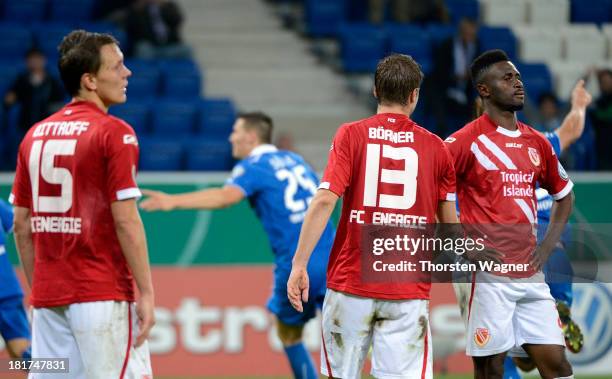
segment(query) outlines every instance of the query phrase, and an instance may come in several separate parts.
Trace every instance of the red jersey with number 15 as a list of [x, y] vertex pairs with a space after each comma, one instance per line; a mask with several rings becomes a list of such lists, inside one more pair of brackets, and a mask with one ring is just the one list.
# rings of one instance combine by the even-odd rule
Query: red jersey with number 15
[[[440, 138], [417, 125], [405, 115], [388, 113], [375, 115], [366, 119], [342, 125], [334, 138], [325, 172], [320, 187], [343, 197], [342, 213], [329, 261], [327, 284], [330, 289], [365, 297], [391, 300], [410, 299], [429, 299], [430, 282], [407, 281], [369, 282], [363, 278], [368, 274], [362, 271], [363, 254], [372, 254], [371, 246], [365, 246], [362, 234], [369, 225], [422, 225], [435, 223], [436, 212], [440, 201], [455, 201], [455, 175], [450, 154]], [[402, 233], [401, 228], [397, 228], [397, 233]]]
[[136, 136], [131, 127], [121, 120], [105, 113], [91, 102], [80, 101], [70, 103], [48, 118], [31, 127], [20, 146], [15, 180], [10, 198], [13, 205], [30, 209], [33, 241], [35, 253], [31, 302], [34, 307], [50, 307], [82, 302], [110, 300], [134, 301], [133, 279], [118, 241], [110, 206], [114, 201], [136, 198], [141, 195], [135, 180], [139, 152]]

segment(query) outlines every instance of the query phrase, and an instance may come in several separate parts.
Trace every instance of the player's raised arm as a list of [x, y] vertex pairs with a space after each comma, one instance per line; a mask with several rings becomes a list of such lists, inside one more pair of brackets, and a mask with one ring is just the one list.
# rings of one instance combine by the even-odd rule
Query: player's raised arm
[[132, 199], [116, 201], [111, 204], [111, 209], [118, 239], [125, 257], [140, 293], [140, 297], [138, 301], [136, 310], [139, 321], [139, 333], [136, 340], [135, 346], [140, 346], [146, 339], [155, 322], [154, 311], [154, 293], [149, 262], [146, 239], [143, 225], [137, 208], [136, 201]]
[[592, 101], [592, 95], [584, 88], [584, 80], [579, 80], [578, 82], [572, 91], [571, 98], [571, 109], [564, 119], [560, 127], [554, 132], [559, 136], [560, 146], [561, 150], [565, 150], [581, 136], [584, 130], [586, 113], [586, 109]]
[[139, 204], [141, 208], [147, 211], [170, 211], [176, 209], [216, 209], [225, 208], [240, 202], [245, 196], [241, 189], [232, 185], [227, 185], [221, 188], [214, 188], [179, 194], [168, 194], [163, 192], [144, 189], [141, 191], [148, 197]]
[[308, 261], [327, 224], [336, 204], [338, 197], [334, 192], [320, 188], [315, 195], [307, 211], [301, 231], [296, 251], [292, 261], [292, 269], [288, 280], [287, 287], [288, 297], [293, 307], [300, 312], [303, 311], [302, 302], [308, 302], [309, 281], [307, 270]]
[[16, 246], [24, 271], [27, 280], [31, 288], [34, 266], [34, 247], [32, 239], [32, 234], [30, 218], [31, 218], [31, 213], [29, 208], [16, 206], [14, 210], [14, 220], [13, 229]]

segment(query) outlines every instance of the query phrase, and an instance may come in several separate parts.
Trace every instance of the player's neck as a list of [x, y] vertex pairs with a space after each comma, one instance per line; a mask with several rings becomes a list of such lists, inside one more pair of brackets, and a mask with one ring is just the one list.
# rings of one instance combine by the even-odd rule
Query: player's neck
[[87, 101], [93, 103], [101, 110], [105, 113], [108, 113], [108, 106], [106, 106], [100, 98], [100, 97], [94, 94], [80, 94], [78, 95], [73, 97], [72, 101]]
[[500, 126], [511, 131], [517, 130], [518, 128], [517, 120], [516, 116], [516, 112], [506, 111], [491, 107], [490, 107], [486, 109], [485, 108], [485, 112], [497, 126]]
[[411, 113], [412, 113], [413, 109], [410, 104], [405, 106], [399, 105], [400, 104], [387, 105], [379, 104], [377, 108], [377, 114], [391, 113], [398, 114], [403, 114], [409, 117], [410, 117]]

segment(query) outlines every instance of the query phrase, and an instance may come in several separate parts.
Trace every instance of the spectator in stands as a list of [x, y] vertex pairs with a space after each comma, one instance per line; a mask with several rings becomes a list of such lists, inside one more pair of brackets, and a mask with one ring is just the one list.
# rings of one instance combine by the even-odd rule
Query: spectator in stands
[[433, 69], [427, 80], [426, 86], [426, 102], [429, 113], [433, 115], [436, 125], [436, 133], [443, 138], [449, 135], [461, 126], [468, 122], [472, 114], [475, 95], [473, 87], [470, 83], [469, 65], [478, 54], [480, 49], [478, 38], [478, 23], [474, 20], [465, 18], [460, 21], [457, 34], [435, 47], [433, 54]]
[[181, 42], [180, 29], [183, 19], [183, 14], [178, 4], [170, 0], [138, 0], [129, 8], [124, 21], [128, 37], [133, 45], [133, 53], [136, 57], [145, 59], [164, 58], [189, 58], [191, 54], [189, 47]]
[[49, 116], [60, 108], [65, 97], [65, 94], [62, 86], [57, 79], [50, 75], [46, 68], [46, 56], [39, 50], [33, 47], [25, 55], [26, 70], [19, 74], [5, 95], [4, 100], [4, 104], [7, 108], [17, 104], [21, 106], [17, 126], [17, 137], [19, 141], [31, 126], [35, 123]]
[[595, 129], [596, 139], [597, 162], [600, 170], [612, 170], [612, 150], [609, 145], [612, 140], [612, 70], [608, 69], [604, 69], [597, 72], [597, 76], [600, 90], [600, 97], [595, 101], [595, 106], [591, 113], [591, 118]]
[[538, 130], [542, 132], [550, 132], [556, 130], [561, 124], [562, 120], [560, 112], [559, 100], [557, 98], [555, 94], [548, 92], [541, 94], [538, 100], [538, 111], [537, 119], [532, 123], [536, 128]]
[[369, 0], [369, 19], [372, 24], [381, 24], [385, 19], [385, 14], [388, 4], [391, 3], [390, 11], [392, 20], [396, 22], [403, 23], [412, 22], [416, 23], [439, 22], [443, 22], [447, 20], [446, 9], [442, 0]]

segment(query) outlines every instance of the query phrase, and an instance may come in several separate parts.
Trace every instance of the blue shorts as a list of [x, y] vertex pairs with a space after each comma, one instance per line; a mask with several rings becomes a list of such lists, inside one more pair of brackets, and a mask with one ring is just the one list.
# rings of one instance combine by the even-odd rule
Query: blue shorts
[[274, 287], [270, 299], [268, 300], [267, 307], [279, 320], [285, 324], [295, 326], [303, 325], [311, 319], [316, 317], [316, 310], [322, 308], [326, 290], [325, 272], [320, 270], [311, 270], [309, 266], [308, 274], [310, 282], [309, 297], [309, 301], [303, 304], [303, 312], [301, 313], [295, 310], [290, 303], [287, 296], [287, 283], [290, 271], [286, 270], [275, 269], [274, 278]]
[[31, 339], [30, 327], [23, 304], [23, 298], [19, 296], [0, 300], [0, 334], [5, 341], [8, 341], [20, 338]]

